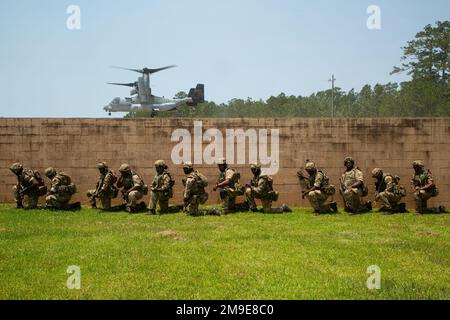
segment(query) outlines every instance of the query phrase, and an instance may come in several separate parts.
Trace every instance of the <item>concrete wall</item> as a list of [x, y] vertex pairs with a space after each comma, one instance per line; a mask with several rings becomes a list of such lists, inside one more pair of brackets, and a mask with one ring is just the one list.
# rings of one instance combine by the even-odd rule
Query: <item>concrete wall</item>
[[[276, 189], [280, 191], [280, 201], [297, 206], [307, 206], [307, 202], [301, 200], [296, 172], [304, 163], [306, 159], [312, 159], [327, 172], [333, 183], [337, 184], [339, 176], [343, 170], [343, 158], [351, 155], [363, 171], [370, 188], [370, 196], [373, 197], [373, 182], [369, 172], [375, 167], [382, 167], [388, 172], [400, 175], [403, 183], [409, 187], [409, 181], [412, 173], [411, 162], [420, 158], [431, 169], [440, 190], [440, 197], [435, 201], [450, 207], [450, 119], [381, 119], [325, 119], [201, 119], [203, 134], [207, 129], [218, 128], [225, 139], [230, 136], [226, 129], [254, 129], [257, 134], [264, 133], [264, 129], [279, 129], [279, 171], [274, 177]], [[121, 163], [128, 162], [150, 184], [153, 173], [152, 165], [156, 159], [166, 159], [177, 182], [175, 189], [177, 202], [181, 199], [181, 180], [183, 173], [180, 165], [174, 165], [172, 161], [172, 150], [179, 142], [170, 140], [176, 129], [187, 129], [191, 134], [194, 143], [194, 119], [141, 119], [135, 120], [113, 119], [0, 119], [0, 202], [13, 202], [11, 187], [15, 182], [15, 178], [8, 169], [12, 162], [19, 161], [28, 167], [43, 171], [48, 166], [52, 166], [71, 175], [80, 192], [75, 198], [85, 202], [85, 190], [94, 187], [98, 174], [94, 164], [103, 159], [116, 171]], [[203, 149], [190, 151], [203, 163], [196, 166], [209, 177], [213, 185], [217, 175], [216, 166], [205, 164], [201, 156], [209, 142], [203, 142]], [[247, 166], [239, 164], [234, 167], [240, 169], [243, 181], [249, 181], [251, 173]], [[236, 155], [248, 154], [249, 146], [240, 144], [237, 148]], [[260, 150], [270, 147], [272, 136], [259, 146]], [[218, 195], [210, 191], [210, 203], [217, 203]], [[407, 200], [409, 207], [413, 206], [412, 195], [408, 194]], [[250, 163], [247, 156], [245, 162]]]

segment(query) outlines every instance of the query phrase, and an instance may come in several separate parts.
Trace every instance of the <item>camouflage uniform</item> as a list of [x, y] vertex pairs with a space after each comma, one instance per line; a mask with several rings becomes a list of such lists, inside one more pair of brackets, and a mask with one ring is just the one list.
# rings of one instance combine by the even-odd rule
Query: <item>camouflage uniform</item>
[[69, 209], [69, 203], [72, 197], [72, 195], [76, 193], [76, 186], [72, 182], [70, 176], [63, 172], [56, 172], [55, 169], [50, 167], [45, 170], [45, 174], [51, 181], [51, 185], [49, 193], [46, 199], [46, 204], [48, 208], [61, 209]]
[[119, 171], [121, 175], [118, 180], [117, 185], [118, 188], [122, 188], [122, 192], [126, 207], [126, 211], [130, 213], [134, 213], [139, 211], [143, 207], [142, 203], [137, 202], [142, 199], [147, 192], [147, 187], [141, 177], [133, 171], [130, 168], [128, 164], [124, 164], [120, 167]]
[[430, 171], [425, 170], [424, 164], [420, 161], [413, 161], [413, 166], [420, 167], [418, 171], [413, 174], [411, 182], [416, 187], [421, 188], [426, 186], [432, 183], [432, 187], [426, 190], [415, 190], [414, 194], [414, 198], [416, 203], [416, 211], [419, 213], [425, 213], [433, 211], [427, 208], [427, 201], [432, 197], [436, 197], [438, 194], [438, 190], [434, 184], [432, 175], [431, 175]]
[[376, 201], [380, 201], [384, 207], [380, 209], [382, 211], [391, 212], [398, 211], [402, 212], [407, 211], [403, 203], [400, 207], [399, 204], [400, 200], [405, 196], [403, 187], [398, 185], [398, 179], [390, 174], [384, 174], [382, 169], [377, 168], [372, 171], [372, 176], [376, 178], [375, 186], [376, 188], [375, 197]]
[[207, 213], [199, 210], [199, 204], [205, 204], [208, 199], [208, 194], [205, 190], [207, 183], [206, 178], [202, 178], [202, 174], [197, 171], [193, 171], [193, 167], [192, 163], [188, 162], [184, 164], [183, 169], [191, 172], [187, 174], [185, 182], [185, 188], [183, 196], [184, 200], [184, 209], [189, 215], [193, 216], [197, 216], [206, 214]]
[[44, 183], [39, 173], [30, 169], [25, 168], [19, 163], [14, 163], [9, 169], [17, 176], [18, 182], [12, 189], [14, 198], [16, 202], [18, 208], [33, 209], [37, 207], [38, 203], [39, 197], [46, 194], [46, 188]]
[[117, 197], [117, 188], [115, 187], [116, 177], [112, 171], [108, 169], [108, 167], [105, 162], [100, 162], [97, 166], [100, 171], [100, 175], [95, 190], [90, 190], [87, 192], [87, 196], [90, 200], [91, 206], [96, 209], [96, 198], [99, 198], [102, 204], [102, 210], [111, 210], [111, 202], [113, 198]]
[[[304, 180], [306, 184], [306, 187], [304, 191], [306, 191], [306, 196], [314, 210], [315, 213], [327, 213], [336, 212], [337, 208], [335, 202], [325, 204], [330, 196], [334, 195], [335, 191], [335, 187], [329, 184], [329, 178], [324, 174], [322, 170], [316, 169], [314, 162], [307, 162], [305, 169], [306, 171], [311, 172], [308, 177]], [[314, 190], [307, 192], [309, 190], [313, 188], [314, 186]]]
[[243, 209], [241, 205], [236, 206], [236, 198], [244, 193], [243, 192], [239, 185], [239, 174], [233, 169], [229, 168], [224, 158], [219, 161], [219, 165], [225, 166], [225, 170], [219, 172], [218, 182], [217, 186], [227, 180], [230, 183], [222, 188], [218, 188], [222, 204], [222, 213], [225, 214], [233, 212], [238, 210]]
[[[363, 173], [356, 167], [354, 167], [350, 170], [344, 172], [341, 178], [341, 185], [345, 188], [341, 191], [345, 205], [345, 211], [352, 213], [359, 213], [369, 211], [371, 210], [370, 203], [368, 201], [367, 205], [362, 203], [362, 198], [367, 195], [367, 189], [365, 188], [364, 181]], [[351, 186], [358, 182], [362, 183], [359, 187], [355, 188], [351, 188]], [[351, 158], [347, 158], [344, 162], [350, 161], [354, 163]]]
[[269, 176], [261, 174], [261, 166], [258, 164], [252, 164], [251, 168], [254, 175], [250, 183], [250, 185], [246, 186], [245, 193], [246, 199], [248, 204], [251, 211], [257, 211], [257, 207], [255, 199], [260, 199], [262, 204], [264, 213], [275, 213], [292, 212], [285, 204], [279, 208], [272, 208], [272, 202], [278, 200], [279, 193], [273, 190], [273, 181]]
[[160, 171], [156, 174], [152, 182], [151, 189], [151, 195], [149, 207], [149, 213], [156, 213], [156, 208], [159, 203], [159, 213], [175, 213], [180, 211], [180, 208], [177, 206], [169, 206], [169, 201], [173, 196], [173, 187], [174, 183], [168, 170], [167, 171], [167, 166], [163, 160], [159, 160], [155, 162], [155, 168]]

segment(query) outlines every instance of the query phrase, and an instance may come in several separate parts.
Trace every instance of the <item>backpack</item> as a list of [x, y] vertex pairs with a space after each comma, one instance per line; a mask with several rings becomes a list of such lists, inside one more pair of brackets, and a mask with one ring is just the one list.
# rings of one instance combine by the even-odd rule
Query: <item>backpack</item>
[[148, 195], [149, 188], [148, 187], [145, 183], [141, 176], [140, 177], [137, 173], [133, 172], [133, 175], [136, 175], [139, 179], [140, 181], [141, 191], [143, 194], [144, 195]]
[[334, 185], [329, 184], [329, 178], [322, 170], [318, 170], [318, 172], [322, 173], [324, 178], [323, 179], [322, 184], [320, 188], [325, 194], [331, 196], [335, 194], [336, 193], [336, 189]]
[[170, 180], [169, 185], [171, 189], [175, 184], [175, 181], [172, 177], [170, 173], [168, 171], [164, 172], [169, 176]]
[[38, 181], [39, 185], [40, 186], [45, 185], [45, 184], [44, 180], [39, 172], [40, 171], [35, 170], [34, 172], [33, 170], [33, 177]]
[[261, 175], [260, 178], [264, 180], [268, 183], [269, 186], [271, 191], [273, 190], [273, 180], [270, 176], [266, 175]]
[[201, 173], [197, 171], [196, 173], [195, 171], [195, 178], [197, 185], [201, 188], [206, 188], [209, 184], [208, 179]]
[[77, 193], [77, 189], [75, 184], [72, 183], [70, 176], [63, 172], [60, 172], [56, 175], [58, 175], [61, 181], [62, 186], [62, 190], [70, 195]]

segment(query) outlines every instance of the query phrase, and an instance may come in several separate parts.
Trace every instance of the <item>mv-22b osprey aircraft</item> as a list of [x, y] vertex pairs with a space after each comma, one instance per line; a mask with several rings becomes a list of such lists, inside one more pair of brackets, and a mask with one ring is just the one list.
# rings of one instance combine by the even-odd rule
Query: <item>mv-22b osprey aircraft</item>
[[157, 112], [172, 111], [176, 110], [180, 105], [184, 104], [195, 107], [198, 104], [204, 102], [204, 84], [197, 84], [196, 88], [191, 88], [187, 98], [179, 99], [169, 99], [162, 97], [153, 96], [150, 85], [150, 75], [176, 66], [172, 65], [156, 69], [142, 68], [144, 69], [131, 69], [119, 67], [112, 67], [114, 68], [132, 71], [143, 74], [135, 83], [107, 83], [113, 85], [125, 86], [133, 88], [130, 93], [131, 97], [122, 98], [114, 98], [104, 109], [110, 116], [112, 112], [127, 112], [150, 111], [153, 118]]

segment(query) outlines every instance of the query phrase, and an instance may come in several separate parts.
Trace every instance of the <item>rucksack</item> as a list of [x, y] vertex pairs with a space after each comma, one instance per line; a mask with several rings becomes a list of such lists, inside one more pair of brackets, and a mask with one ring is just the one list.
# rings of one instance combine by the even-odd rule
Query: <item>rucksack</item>
[[206, 188], [209, 184], [208, 179], [201, 173], [197, 171], [196, 173], [195, 171], [195, 178], [197, 185], [201, 188]]
[[260, 178], [265, 180], [268, 184], [270, 188], [271, 192], [273, 189], [273, 180], [270, 176], [266, 175], [261, 175]]
[[170, 173], [166, 171], [165, 173], [169, 176], [170, 180], [169, 185], [171, 189], [175, 184], [175, 181], [172, 177]]
[[141, 191], [144, 194], [142, 195], [147, 195], [149, 190], [148, 186], [145, 183], [141, 176], [140, 177], [137, 173], [133, 172], [132, 174], [137, 176], [138, 177], [140, 181]]
[[318, 170], [318, 172], [322, 173], [324, 178], [323, 179], [322, 184], [320, 187], [320, 188], [324, 193], [325, 194], [331, 196], [335, 194], [336, 193], [336, 189], [335, 186], [330, 184], [329, 182], [329, 178], [322, 170]]

